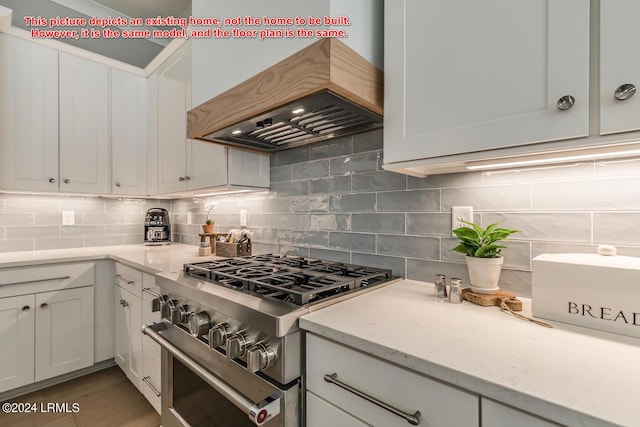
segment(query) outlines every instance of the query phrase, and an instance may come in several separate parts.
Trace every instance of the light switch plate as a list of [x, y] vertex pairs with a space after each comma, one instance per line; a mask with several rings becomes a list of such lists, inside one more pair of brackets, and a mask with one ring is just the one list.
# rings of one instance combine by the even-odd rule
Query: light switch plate
[[62, 211], [62, 225], [74, 225], [75, 223], [75, 216], [74, 211]]

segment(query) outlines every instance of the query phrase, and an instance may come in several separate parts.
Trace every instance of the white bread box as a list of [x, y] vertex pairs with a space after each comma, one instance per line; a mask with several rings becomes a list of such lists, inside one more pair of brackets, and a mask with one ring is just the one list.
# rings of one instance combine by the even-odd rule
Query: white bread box
[[575, 253], [557, 254], [543, 254], [533, 259], [532, 272], [532, 310], [535, 317], [553, 320], [584, 327], [640, 338], [640, 258], [615, 255], [615, 247], [603, 245], [598, 248], [599, 254], [579, 254]]

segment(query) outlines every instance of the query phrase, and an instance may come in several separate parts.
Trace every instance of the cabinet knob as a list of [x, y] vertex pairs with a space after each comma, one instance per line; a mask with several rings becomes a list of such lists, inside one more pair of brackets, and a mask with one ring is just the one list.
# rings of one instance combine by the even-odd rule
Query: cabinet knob
[[55, 178], [50, 178], [48, 181], [51, 183], [55, 183], [56, 182]]
[[618, 100], [622, 101], [626, 100], [630, 98], [635, 94], [636, 90], [636, 89], [635, 85], [627, 83], [627, 84], [620, 85], [616, 90], [614, 94], [615, 98]]
[[192, 178], [189, 176], [185, 176], [185, 180], [188, 181]]
[[116, 182], [115, 185], [117, 187], [121, 187], [121, 184], [118, 182]]
[[123, 299], [122, 299], [119, 301], [120, 303], [123, 307], [127, 307], [129, 305], [127, 301]]
[[557, 106], [558, 110], [563, 111], [565, 111], [571, 109], [575, 104], [575, 99], [573, 96], [569, 95], [565, 95], [560, 98], [557, 102]]
[[69, 179], [65, 179], [64, 182], [65, 183], [67, 184], [71, 182], [70, 181]]
[[30, 308], [31, 307], [27, 305], [22, 307], [22, 311], [28, 311]]
[[184, 177], [180, 177], [177, 179], [181, 182], [186, 180], [186, 178]]
[[46, 303], [42, 303], [40, 306], [41, 309], [46, 309], [48, 306], [48, 304]]

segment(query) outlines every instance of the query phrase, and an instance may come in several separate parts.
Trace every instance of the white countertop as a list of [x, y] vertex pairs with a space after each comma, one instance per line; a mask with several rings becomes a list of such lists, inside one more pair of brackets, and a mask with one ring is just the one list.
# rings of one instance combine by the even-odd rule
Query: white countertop
[[0, 268], [52, 263], [107, 259], [118, 261], [151, 274], [162, 272], [172, 272], [181, 270], [184, 263], [199, 261], [215, 258], [215, 256], [198, 256], [198, 247], [193, 245], [175, 244], [163, 246], [146, 246], [141, 245], [125, 245], [98, 247], [53, 250], [0, 253]]
[[[428, 376], [433, 377], [568, 426], [640, 426], [640, 340], [549, 321], [555, 329], [548, 329], [501, 312], [498, 307], [480, 307], [468, 302], [458, 305], [434, 298], [432, 284], [404, 279], [399, 282], [309, 314], [299, 320], [302, 328]], [[523, 300], [525, 316], [531, 314], [530, 300]]]

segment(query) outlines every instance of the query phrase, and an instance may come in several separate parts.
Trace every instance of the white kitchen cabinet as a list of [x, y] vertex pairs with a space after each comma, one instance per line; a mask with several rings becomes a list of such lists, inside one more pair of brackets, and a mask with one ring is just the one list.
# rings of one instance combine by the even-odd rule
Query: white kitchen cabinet
[[0, 325], [3, 325], [0, 335], [0, 340], [2, 344], [0, 351], [0, 393], [18, 387], [29, 384], [34, 382], [34, 332], [35, 312], [34, 303], [35, 299], [33, 295], [21, 295], [13, 297], [0, 299]]
[[633, 0], [609, 0], [600, 2], [600, 134], [607, 134], [640, 130], [640, 96], [636, 94], [622, 100], [616, 99], [615, 95], [618, 88], [622, 90], [624, 85], [632, 85], [636, 87], [640, 84], [640, 58], [632, 52], [637, 52], [640, 47], [640, 27], [634, 23], [640, 16], [640, 2]]
[[58, 191], [58, 52], [54, 49], [0, 33], [0, 185], [2, 189], [33, 191]]
[[310, 392], [306, 392], [306, 401], [307, 427], [324, 427], [329, 426], [352, 427], [366, 427], [367, 425], [354, 417]]
[[511, 427], [515, 426], [520, 427], [559, 427], [559, 425], [550, 421], [540, 418], [488, 399], [482, 397], [481, 401], [482, 427]]
[[60, 191], [85, 193], [108, 194], [110, 190], [109, 109], [109, 95], [108, 66], [62, 52], [59, 52], [59, 106], [60, 110], [59, 137], [60, 163]]
[[147, 102], [146, 79], [117, 69], [111, 69], [111, 144], [112, 171], [111, 190], [112, 194], [125, 195], [147, 195]]
[[140, 297], [135, 295], [120, 287], [116, 286], [114, 294], [115, 312], [115, 352], [114, 359], [130, 381], [140, 390], [142, 390], [141, 384], [142, 380], [141, 374], [142, 356], [142, 347], [141, 336], [139, 332], [141, 321], [141, 313], [142, 307]]
[[94, 291], [93, 286], [41, 293], [35, 294], [35, 347], [36, 351], [35, 364], [35, 382], [91, 366], [94, 362]]
[[[523, 1], [489, 0], [481, 2], [462, 0], [453, 2], [446, 0], [405, 0], [400, 2], [387, 0], [385, 10], [385, 113], [384, 134], [385, 164], [533, 144], [547, 141], [587, 136], [589, 124], [589, 0], [533, 0]], [[576, 100], [572, 108], [562, 111], [558, 107], [559, 99], [569, 96]]]
[[[306, 350], [307, 360], [307, 390], [343, 411], [368, 424], [403, 427], [407, 425], [406, 419], [380, 407], [357, 395], [325, 380], [325, 375], [335, 375], [335, 379], [368, 395], [375, 399], [393, 407], [405, 414], [415, 416], [416, 412], [420, 411], [420, 425], [427, 425], [431, 427], [479, 427], [479, 396], [430, 379], [312, 334], [307, 334]], [[309, 417], [307, 423], [314, 423]]]
[[[161, 350], [159, 345], [141, 332], [142, 339], [142, 353], [143, 357], [142, 370], [142, 392], [159, 414], [161, 409], [161, 398], [160, 394], [161, 386]], [[161, 322], [161, 310], [153, 311], [153, 301], [159, 294], [160, 290], [155, 284], [155, 277], [145, 273], [144, 272], [143, 277], [142, 319], [142, 325]]]

